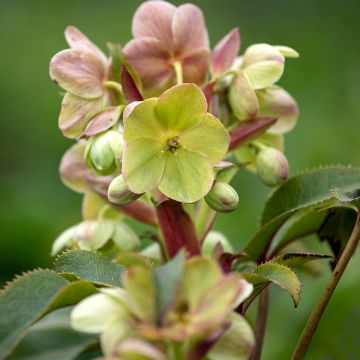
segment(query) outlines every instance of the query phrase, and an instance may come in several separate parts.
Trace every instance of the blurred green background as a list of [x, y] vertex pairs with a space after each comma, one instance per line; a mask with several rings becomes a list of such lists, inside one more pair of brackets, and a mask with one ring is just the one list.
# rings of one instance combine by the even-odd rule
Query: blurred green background
[[[0, 220], [1, 224], [0, 279], [5, 281], [17, 273], [36, 267], [45, 267], [51, 264], [49, 253], [52, 242], [59, 232], [80, 220], [80, 207], [81, 197], [65, 188], [59, 180], [57, 169], [62, 153], [73, 143], [63, 137], [57, 127], [57, 118], [61, 99], [58, 90], [48, 78], [48, 64], [52, 55], [66, 47], [62, 32], [67, 24], [76, 25], [105, 50], [106, 41], [125, 43], [130, 37], [131, 16], [141, 1], [85, 0], [46, 1], [42, 0], [0, 0], [0, 102], [1, 106], [0, 157], [1, 168], [0, 187]], [[212, 45], [235, 26], [239, 26], [242, 38], [242, 52], [250, 43], [263, 42], [293, 46], [301, 55], [300, 59], [288, 61], [281, 83], [299, 102], [301, 114], [297, 128], [286, 138], [288, 157], [292, 175], [305, 168], [330, 163], [359, 164], [360, 106], [359, 95], [360, 73], [360, 2], [355, 0], [329, 1], [304, 0], [300, 1], [204, 0], [193, 2], [201, 6], [205, 14]], [[360, 306], [359, 271], [360, 255], [354, 258], [332, 300], [311, 347], [308, 359], [360, 359]], [[277, 360], [288, 359], [310, 309], [323, 287], [328, 273], [314, 280], [302, 275], [303, 285], [302, 301], [297, 311], [292, 308], [291, 299], [284, 293], [272, 288], [271, 312], [263, 359]], [[268, 191], [253, 175], [241, 173], [235, 182], [242, 203], [234, 214], [219, 217], [215, 227], [224, 231], [239, 250], [255, 230], [262, 204]]]

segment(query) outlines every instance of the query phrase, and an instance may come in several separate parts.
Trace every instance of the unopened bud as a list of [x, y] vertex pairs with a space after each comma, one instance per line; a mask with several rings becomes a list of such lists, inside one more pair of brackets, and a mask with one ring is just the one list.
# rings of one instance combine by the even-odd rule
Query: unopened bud
[[220, 245], [222, 248], [223, 252], [233, 253], [233, 250], [232, 246], [229, 241], [221, 232], [215, 231], [210, 231], [205, 238], [202, 244], [202, 253], [204, 256], [208, 256], [212, 257], [215, 255], [215, 251], [216, 247]]
[[288, 178], [288, 162], [286, 158], [282, 152], [274, 148], [268, 147], [264, 147], [258, 152], [256, 160], [256, 167], [259, 178], [261, 179], [263, 183], [269, 186], [275, 186], [279, 185], [283, 182]]
[[208, 205], [214, 210], [220, 212], [225, 212], [225, 213], [233, 211], [237, 208], [239, 200], [238, 195], [232, 187], [226, 183], [220, 182], [215, 182], [215, 183], [209, 193], [205, 196], [205, 200]]
[[109, 201], [115, 204], [120, 205], [126, 205], [131, 203], [140, 197], [143, 194], [137, 194], [130, 191], [128, 186], [125, 181], [123, 175], [120, 175], [115, 178], [112, 181], [109, 186], [108, 191], [108, 197]]
[[90, 157], [88, 162], [92, 165], [92, 167], [103, 175], [107, 175], [113, 173], [118, 166], [119, 168], [124, 146], [124, 142], [122, 134], [119, 132], [114, 130], [110, 130], [96, 136], [92, 141], [91, 146], [88, 152], [87, 151], [87, 156]]

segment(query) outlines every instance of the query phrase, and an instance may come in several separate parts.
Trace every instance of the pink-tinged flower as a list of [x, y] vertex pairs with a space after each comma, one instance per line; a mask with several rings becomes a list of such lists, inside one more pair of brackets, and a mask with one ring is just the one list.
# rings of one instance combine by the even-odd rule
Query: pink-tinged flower
[[75, 27], [70, 26], [65, 29], [65, 36], [70, 48], [59, 52], [51, 59], [50, 66], [50, 75], [51, 79], [67, 92], [64, 97], [59, 118], [59, 126], [64, 135], [71, 138], [77, 137], [81, 134], [89, 120], [97, 113], [110, 104], [109, 99], [109, 93], [105, 86], [105, 82], [108, 76], [109, 62], [103, 52]]
[[210, 54], [208, 36], [202, 12], [197, 6], [190, 4], [185, 4], [178, 7], [164, 1], [147, 1], [139, 7], [134, 16], [132, 26], [133, 39], [124, 47], [124, 52], [128, 60], [138, 73], [142, 80], [146, 90], [157, 90], [170, 83], [175, 77], [174, 66], [178, 61], [182, 66], [184, 82], [192, 82], [201, 85], [205, 80], [209, 65]]

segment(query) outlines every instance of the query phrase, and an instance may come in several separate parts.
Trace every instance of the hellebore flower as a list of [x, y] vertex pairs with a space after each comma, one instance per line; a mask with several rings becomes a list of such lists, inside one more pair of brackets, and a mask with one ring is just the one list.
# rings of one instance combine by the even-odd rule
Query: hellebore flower
[[204, 197], [210, 190], [214, 180], [213, 165], [222, 160], [227, 151], [229, 143], [229, 136], [223, 124], [215, 117], [207, 112], [207, 105], [205, 97], [200, 88], [193, 84], [182, 84], [170, 88], [158, 98], [148, 99], [135, 106], [129, 116], [125, 119], [124, 130], [125, 149], [123, 154], [122, 171], [130, 190], [135, 193], [140, 194], [158, 187], [161, 192], [168, 197], [180, 202], [192, 203]]
[[145, 89], [152, 90], [157, 90], [162, 88], [173, 80], [175, 76], [175, 68], [179, 63], [182, 67], [184, 82], [192, 82], [201, 85], [205, 80], [209, 66], [210, 54], [208, 36], [202, 12], [196, 5], [186, 4], [177, 7], [165, 1], [147, 1], [140, 6], [134, 16], [132, 24], [132, 31], [134, 38], [124, 48], [125, 56], [137, 72], [142, 80]]
[[59, 126], [64, 135], [70, 138], [74, 138], [80, 135], [89, 120], [100, 111], [110, 104], [110, 93], [106, 90], [105, 83], [107, 79], [109, 66], [109, 61], [99, 48], [89, 40], [86, 36], [73, 26], [68, 26], [65, 31], [65, 36], [70, 48], [59, 52], [51, 59], [50, 66], [50, 78], [63, 89], [67, 91], [63, 99], [62, 106], [59, 118]]

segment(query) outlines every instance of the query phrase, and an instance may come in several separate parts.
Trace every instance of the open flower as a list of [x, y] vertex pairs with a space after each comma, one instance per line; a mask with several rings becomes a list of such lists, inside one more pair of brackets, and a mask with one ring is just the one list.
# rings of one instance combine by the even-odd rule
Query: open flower
[[136, 106], [125, 120], [124, 131], [125, 148], [123, 155], [123, 174], [131, 192], [140, 194], [158, 187], [161, 192], [170, 198], [181, 202], [192, 203], [204, 197], [209, 191], [213, 183], [214, 177], [213, 165], [222, 160], [228, 148], [229, 142], [229, 136], [225, 128], [219, 120], [207, 111], [207, 104], [203, 92], [195, 84], [181, 84], [168, 90], [158, 98], [147, 99]]
[[197, 6], [190, 4], [185, 4], [178, 7], [164, 1], [148, 1], [141, 5], [134, 15], [132, 26], [133, 39], [124, 47], [124, 52], [128, 60], [138, 73], [143, 82], [145, 89], [160, 89], [172, 80], [175, 74], [174, 67], [177, 62], [181, 64], [183, 71], [184, 81], [202, 84], [206, 76], [209, 64], [210, 54], [208, 36], [202, 12]]
[[68, 26], [65, 31], [65, 36], [70, 48], [59, 52], [51, 59], [50, 66], [50, 75], [51, 79], [67, 92], [64, 97], [59, 118], [59, 126], [65, 136], [72, 138], [76, 137], [81, 134], [90, 118], [109, 104], [109, 94], [106, 89], [105, 84], [108, 74], [109, 63], [106, 57], [98, 47], [94, 44], [81, 32], [76, 27]]

